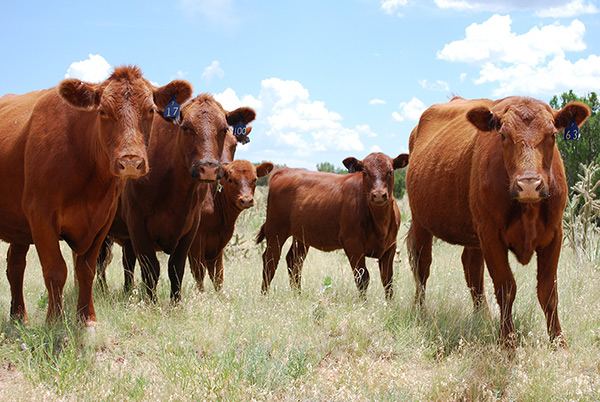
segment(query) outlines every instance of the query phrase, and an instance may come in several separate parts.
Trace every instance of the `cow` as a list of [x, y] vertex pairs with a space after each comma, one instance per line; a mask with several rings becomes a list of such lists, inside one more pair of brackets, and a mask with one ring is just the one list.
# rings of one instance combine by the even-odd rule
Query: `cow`
[[224, 175], [219, 184], [212, 182], [201, 208], [201, 223], [188, 253], [188, 260], [199, 291], [204, 291], [204, 277], [207, 269], [216, 291], [221, 291], [223, 283], [223, 250], [232, 237], [236, 220], [242, 211], [254, 205], [254, 193], [258, 178], [267, 176], [275, 166], [269, 162], [264, 162], [256, 167], [250, 162], [243, 160], [236, 160], [231, 163], [223, 165]]
[[346, 158], [342, 163], [353, 173], [346, 175], [280, 167], [271, 174], [267, 205], [267, 217], [256, 238], [257, 244], [266, 238], [266, 248], [263, 254], [263, 270], [262, 293], [267, 293], [279, 262], [282, 247], [287, 238], [293, 236], [293, 241], [286, 258], [291, 288], [299, 293], [301, 286], [301, 269], [310, 246], [323, 251], [344, 250], [349, 260], [360, 296], [365, 297], [369, 281], [369, 274], [365, 262], [365, 257], [378, 258], [380, 273], [385, 295], [388, 300], [393, 297], [393, 260], [396, 249], [396, 240], [401, 218], [398, 207], [393, 196], [394, 171], [408, 165], [408, 154], [401, 154], [393, 159], [382, 153], [376, 152], [368, 155], [361, 161], [353, 157]]
[[135, 66], [116, 67], [108, 79], [98, 84], [87, 83], [76, 79], [65, 79], [55, 88], [0, 98], [0, 216], [0, 239], [10, 243], [7, 261], [7, 275], [11, 289], [11, 316], [27, 323], [28, 319], [23, 296], [23, 281], [27, 252], [31, 244], [35, 244], [49, 297], [47, 321], [51, 322], [63, 315], [62, 294], [67, 275], [67, 267], [60, 251], [59, 241], [64, 239], [76, 255], [75, 272], [79, 283], [78, 318], [90, 327], [97, 324], [92, 295], [95, 262], [101, 245], [116, 212], [118, 199], [128, 178], [134, 179], [145, 175], [149, 170], [146, 146], [154, 117], [172, 100], [183, 102], [191, 96], [193, 87], [188, 83], [178, 79], [158, 89], [143, 77], [140, 69]]
[[131, 289], [136, 259], [140, 261], [143, 282], [150, 300], [156, 301], [156, 288], [160, 270], [159, 262], [155, 251], [161, 250], [170, 255], [168, 262], [168, 272], [171, 285], [171, 298], [175, 303], [181, 299], [180, 292], [187, 252], [196, 233], [200, 219], [200, 207], [208, 191], [208, 184], [222, 178], [222, 169], [219, 159], [224, 149], [225, 140], [230, 133], [229, 126], [241, 123], [246, 124], [255, 119], [255, 110], [243, 106], [229, 113], [209, 94], [202, 94], [182, 105], [180, 123], [176, 125], [164, 124], [157, 120], [153, 128], [148, 149], [148, 154], [151, 170], [143, 179], [127, 182], [120, 199], [119, 210], [108, 234], [123, 246], [123, 263], [125, 271], [125, 289]]
[[556, 143], [558, 131], [573, 122], [580, 125], [590, 116], [590, 109], [582, 103], [570, 103], [559, 111], [553, 110], [545, 102], [526, 97], [510, 97], [499, 100], [467, 100], [457, 97], [447, 103], [430, 106], [422, 115], [409, 140], [410, 163], [406, 178], [407, 191], [412, 218], [407, 240], [407, 248], [416, 285], [415, 302], [424, 305], [426, 282], [430, 273], [432, 236], [463, 247], [462, 260], [466, 280], [475, 308], [489, 312], [484, 292], [484, 261], [493, 282], [501, 320], [499, 341], [510, 349], [516, 347], [516, 335], [512, 317], [512, 308], [517, 285], [508, 262], [508, 250], [512, 251], [520, 264], [527, 264], [535, 252], [537, 256], [538, 299], [545, 315], [550, 340], [565, 346], [558, 317], [557, 270], [562, 238], [562, 217], [567, 198], [567, 187], [563, 163]]

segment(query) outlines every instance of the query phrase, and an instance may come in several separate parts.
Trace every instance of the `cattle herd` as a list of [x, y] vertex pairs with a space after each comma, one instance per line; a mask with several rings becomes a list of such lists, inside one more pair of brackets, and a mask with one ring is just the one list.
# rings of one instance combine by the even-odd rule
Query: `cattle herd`
[[[0, 239], [8, 242], [7, 273], [11, 291], [10, 316], [26, 322], [27, 314], [22, 293], [27, 251], [35, 244], [49, 297], [47, 321], [62, 316], [62, 295], [68, 269], [58, 244], [63, 239], [73, 251], [75, 276], [79, 286], [77, 315], [86, 326], [97, 325], [91, 290], [95, 276], [106, 287], [105, 270], [114, 241], [122, 246], [126, 291], [132, 287], [135, 264], [138, 260], [144, 285], [150, 300], [155, 300], [160, 269], [156, 251], [167, 253], [172, 301], [179, 301], [186, 258], [200, 291], [207, 270], [217, 292], [223, 285], [223, 250], [233, 234], [236, 219], [243, 210], [252, 206], [257, 179], [271, 173], [274, 164], [266, 161], [257, 166], [235, 158], [236, 145], [248, 135], [234, 135], [232, 127], [243, 127], [255, 119], [254, 109], [243, 107], [227, 112], [211, 95], [203, 94], [191, 99], [193, 87], [180, 79], [158, 88], [150, 83], [136, 66], [121, 66], [103, 83], [93, 84], [74, 79], [63, 79], [56, 88], [0, 97]], [[562, 239], [562, 215], [566, 204], [567, 190], [563, 164], [556, 144], [558, 131], [572, 124], [582, 125], [591, 113], [583, 103], [570, 103], [558, 112], [545, 103], [528, 97], [511, 97], [496, 101], [455, 98], [446, 103], [434, 105], [425, 111], [410, 136], [408, 153], [392, 158], [382, 153], [373, 153], [360, 160], [350, 157], [342, 161], [351, 174], [341, 175], [280, 167], [270, 177], [266, 219], [255, 240], [267, 242], [263, 257], [262, 293], [268, 292], [287, 238], [293, 237], [286, 259], [291, 288], [300, 292], [302, 264], [310, 247], [325, 251], [343, 249], [348, 258], [359, 293], [364, 297], [370, 280], [364, 258], [377, 258], [386, 299], [393, 298], [393, 261], [401, 215], [393, 196], [394, 171], [408, 165], [406, 184], [412, 219], [406, 243], [416, 286], [415, 303], [423, 306], [430, 269], [433, 236], [464, 247], [462, 264], [475, 309], [489, 310], [484, 291], [484, 265], [490, 274], [500, 309], [500, 342], [514, 348], [516, 335], [511, 313], [517, 287], [508, 262], [509, 249], [523, 265], [537, 255], [538, 298], [545, 315], [550, 341], [565, 346], [557, 311], [557, 268]]]

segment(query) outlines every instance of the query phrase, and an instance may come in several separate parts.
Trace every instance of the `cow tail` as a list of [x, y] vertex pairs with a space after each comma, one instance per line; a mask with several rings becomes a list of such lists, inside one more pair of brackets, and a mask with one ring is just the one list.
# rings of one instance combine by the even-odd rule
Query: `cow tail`
[[416, 248], [415, 242], [415, 238], [414, 229], [411, 223], [411, 225], [408, 232], [406, 241], [407, 247], [407, 251], [409, 259], [409, 263], [414, 276], [417, 269], [418, 255]]
[[260, 229], [256, 236], [255, 241], [256, 239], [256, 244], [258, 244], [262, 242], [265, 238], [265, 224], [263, 224]]

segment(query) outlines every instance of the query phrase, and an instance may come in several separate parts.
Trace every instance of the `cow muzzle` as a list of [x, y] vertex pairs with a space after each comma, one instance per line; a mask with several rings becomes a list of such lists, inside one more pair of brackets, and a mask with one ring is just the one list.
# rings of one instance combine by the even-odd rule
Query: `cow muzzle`
[[533, 176], [531, 177], [517, 177], [512, 188], [511, 194], [511, 198], [522, 203], [535, 203], [549, 197], [549, 193], [546, 185], [540, 176]]
[[200, 161], [193, 164], [191, 176], [201, 182], [213, 182], [219, 180], [223, 177], [223, 171], [219, 162]]
[[384, 190], [375, 190], [370, 192], [370, 201], [375, 205], [383, 205], [388, 202], [389, 198], [388, 192]]
[[240, 208], [245, 209], [252, 207], [254, 204], [254, 198], [251, 196], [246, 196], [244, 197], [239, 197], [238, 199], [238, 203], [240, 207]]
[[127, 178], [137, 178], [143, 176], [148, 173], [148, 165], [145, 158], [141, 157], [137, 155], [125, 155], [118, 158], [115, 162], [115, 172], [117, 176]]

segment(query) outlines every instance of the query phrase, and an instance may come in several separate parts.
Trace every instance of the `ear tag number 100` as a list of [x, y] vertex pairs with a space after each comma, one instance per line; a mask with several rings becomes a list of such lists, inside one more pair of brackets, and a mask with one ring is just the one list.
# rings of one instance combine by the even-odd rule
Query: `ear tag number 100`
[[164, 110], [164, 115], [162, 115], [166, 118], [176, 118], [179, 116], [180, 112], [180, 106], [176, 101], [176, 99], [174, 95], [171, 100]]
[[580, 134], [579, 129], [574, 119], [573, 119], [569, 126], [565, 129], [564, 134], [564, 139], [567, 140], [577, 140], [580, 138]]

